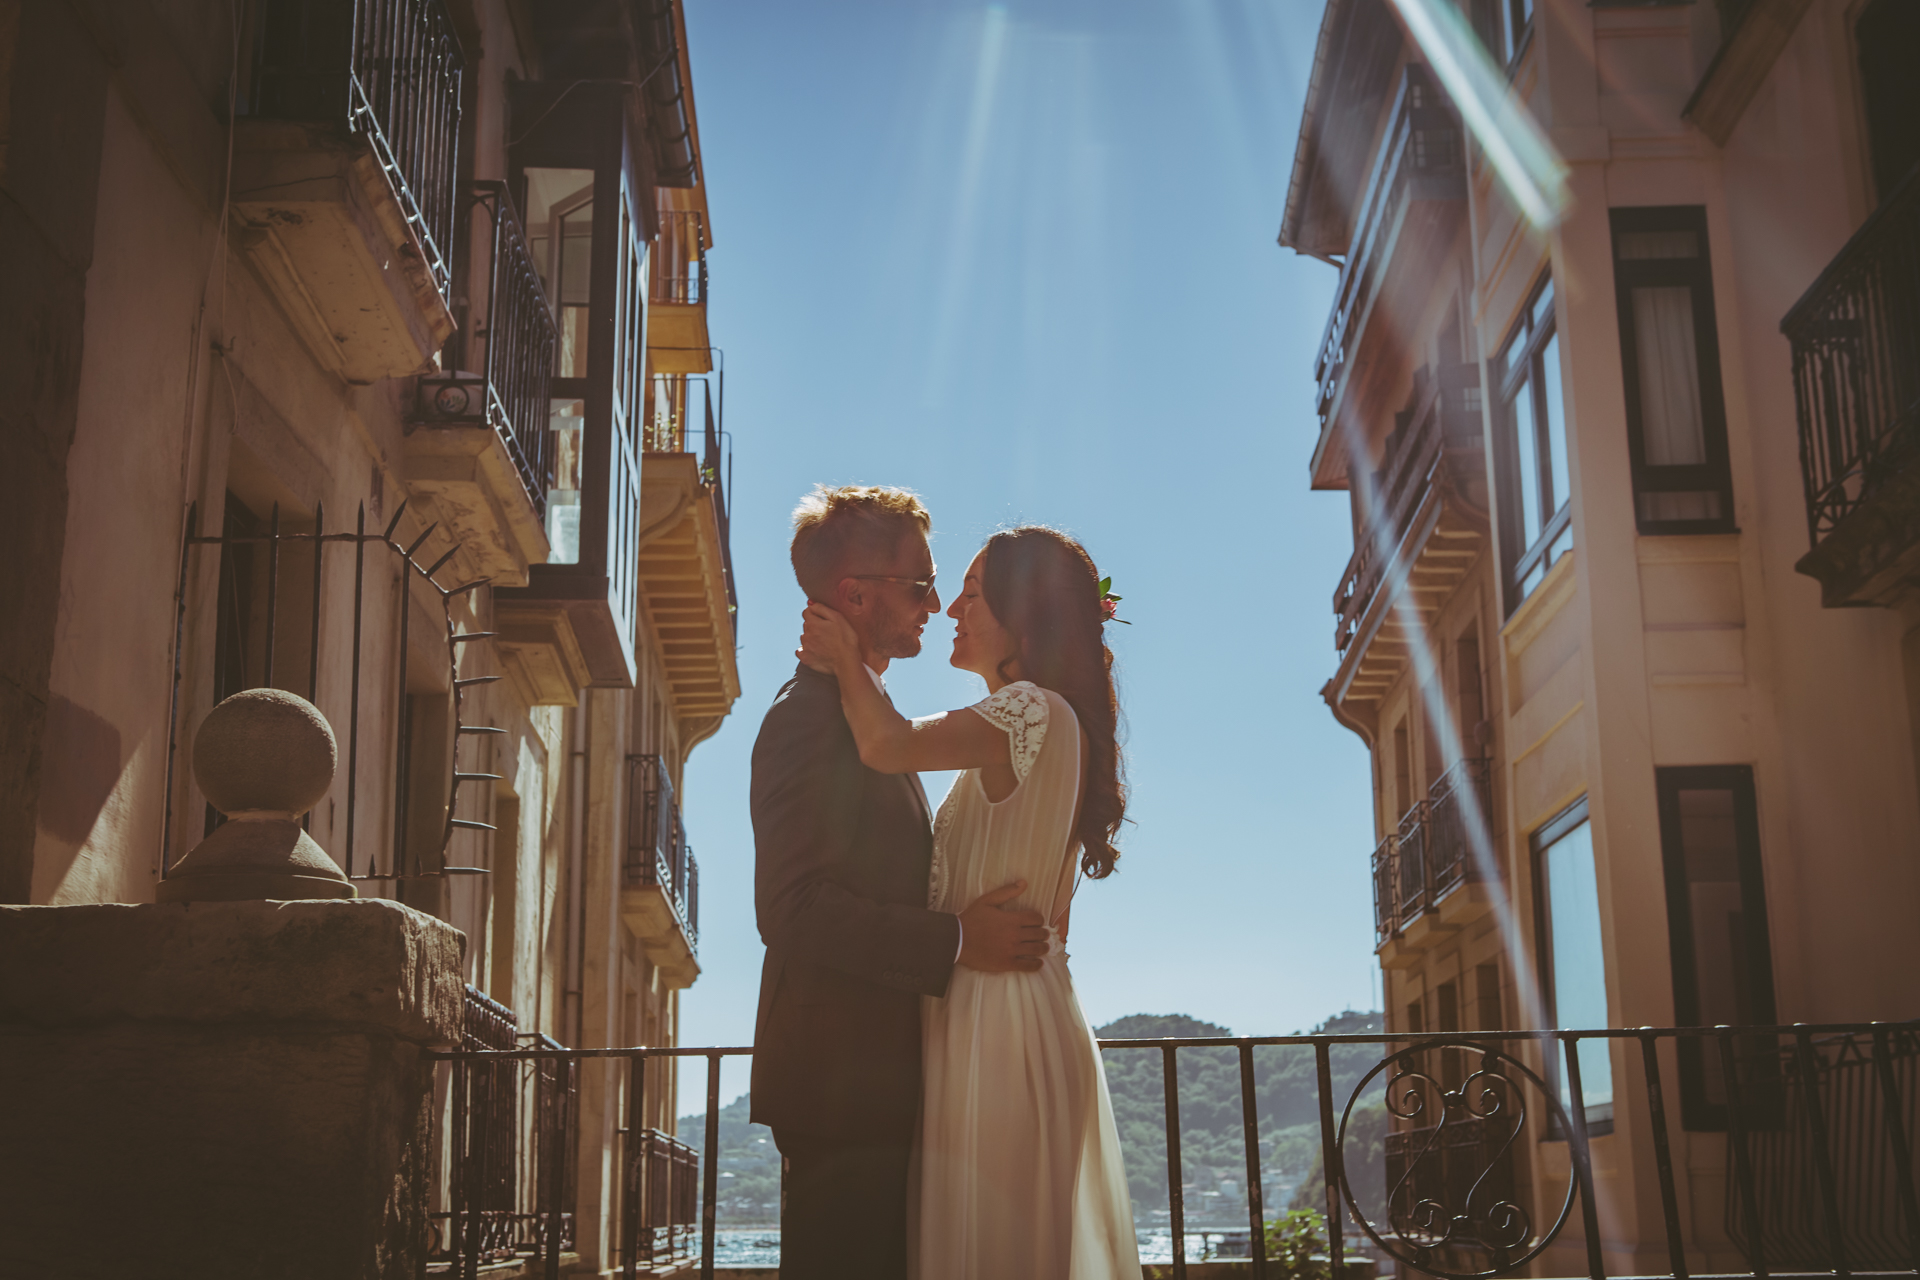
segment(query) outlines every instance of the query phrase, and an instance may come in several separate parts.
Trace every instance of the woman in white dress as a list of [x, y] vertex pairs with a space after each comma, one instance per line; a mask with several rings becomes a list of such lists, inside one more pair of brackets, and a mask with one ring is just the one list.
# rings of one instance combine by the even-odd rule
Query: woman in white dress
[[910, 721], [899, 715], [862, 664], [853, 631], [834, 611], [815, 604], [807, 610], [802, 659], [836, 675], [864, 764], [881, 772], [965, 769], [937, 813], [929, 907], [955, 913], [984, 892], [1017, 881], [1025, 886], [1008, 907], [1038, 909], [1049, 923], [1050, 947], [1031, 972], [985, 973], [957, 967], [945, 998], [923, 1000], [924, 1093], [909, 1221], [914, 1280], [1136, 1280], [1141, 1271], [1120, 1147], [1098, 1049], [1074, 992], [1063, 946], [1079, 870], [1096, 879], [1111, 873], [1118, 855], [1111, 842], [1125, 811], [1116, 740], [1117, 711], [1102, 628], [1113, 610], [1094, 565], [1079, 543], [1051, 529], [1027, 527], [996, 534], [975, 558], [949, 614], [957, 622], [951, 663], [985, 678], [990, 696], [969, 708]]

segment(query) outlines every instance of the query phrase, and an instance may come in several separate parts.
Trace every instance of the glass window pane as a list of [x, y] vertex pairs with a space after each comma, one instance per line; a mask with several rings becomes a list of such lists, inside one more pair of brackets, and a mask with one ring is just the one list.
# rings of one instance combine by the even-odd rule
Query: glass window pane
[[1520, 551], [1531, 548], [1541, 533], [1545, 518], [1541, 509], [1538, 446], [1538, 437], [1533, 415], [1533, 400], [1531, 380], [1523, 380], [1514, 396], [1511, 407], [1512, 440], [1516, 457], [1520, 523]]
[[1548, 515], [1558, 512], [1568, 499], [1570, 488], [1562, 390], [1557, 335], [1548, 341], [1539, 358], [1546, 426]]
[[1622, 260], [1662, 260], [1691, 259], [1699, 257], [1698, 234], [1691, 229], [1621, 232], [1616, 237], [1616, 256]]
[[1550, 279], [1545, 285], [1531, 308], [1530, 328], [1537, 331], [1551, 323], [1554, 315], [1554, 286]]
[[[1561, 1029], [1603, 1028], [1609, 1025], [1601, 923], [1590, 823], [1583, 822], [1541, 851], [1539, 865], [1544, 881], [1550, 944], [1549, 964], [1553, 1007], [1549, 1012], [1554, 1026]], [[1611, 1118], [1613, 1094], [1610, 1058], [1606, 1041], [1585, 1041], [1578, 1049], [1588, 1121]], [[1572, 1104], [1571, 1088], [1562, 1080], [1563, 1103]]]
[[556, 358], [556, 376], [579, 377], [587, 374], [588, 317], [591, 294], [593, 172], [589, 169], [533, 168], [527, 169], [527, 234], [549, 303], [553, 307], [560, 332]]
[[1686, 286], [1633, 287], [1631, 297], [1642, 432], [1646, 461], [1649, 466], [1701, 465], [1706, 456], [1693, 311], [1693, 290]]
[[550, 401], [550, 429], [554, 434], [554, 487], [547, 492], [547, 532], [550, 548], [547, 564], [578, 564], [579, 558], [584, 412], [584, 401], [577, 398], [562, 398]]

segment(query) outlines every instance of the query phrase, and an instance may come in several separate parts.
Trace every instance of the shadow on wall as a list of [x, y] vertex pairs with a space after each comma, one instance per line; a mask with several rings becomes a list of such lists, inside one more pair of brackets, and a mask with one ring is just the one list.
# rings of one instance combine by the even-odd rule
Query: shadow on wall
[[52, 836], [77, 847], [85, 843], [119, 779], [122, 765], [121, 737], [116, 725], [62, 695], [54, 694], [49, 699], [41, 762], [42, 784], [37, 814], [37, 826]]

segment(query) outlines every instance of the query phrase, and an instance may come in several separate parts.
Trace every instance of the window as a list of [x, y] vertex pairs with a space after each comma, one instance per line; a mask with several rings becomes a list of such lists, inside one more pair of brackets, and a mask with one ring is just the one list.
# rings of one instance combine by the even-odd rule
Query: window
[[1914, 60], [1920, 53], [1920, 6], [1909, 0], [1875, 0], [1864, 7], [1855, 29], [1873, 177], [1878, 200], [1885, 202], [1920, 160], [1920, 78], [1914, 75]]
[[[1541, 828], [1532, 838], [1540, 978], [1549, 1026], [1560, 1029], [1602, 1028], [1609, 1025], [1603, 939], [1594, 855], [1584, 798]], [[1577, 1046], [1586, 1119], [1591, 1134], [1612, 1132], [1613, 1084], [1608, 1040], [1584, 1040]], [[1555, 1052], [1546, 1063], [1548, 1079], [1557, 1081], [1563, 1105], [1572, 1108], [1572, 1090], [1562, 1071], [1561, 1055]]]
[[1487, 718], [1485, 707], [1477, 621], [1466, 628], [1455, 643], [1456, 672], [1456, 719], [1462, 755], [1469, 758], [1484, 755], [1486, 744], [1483, 740], [1482, 726]]
[[589, 169], [529, 167], [526, 171], [527, 241], [558, 325], [555, 378], [575, 378], [587, 376], [593, 245], [594, 173]]
[[1554, 311], [1554, 291], [1550, 276], [1537, 285], [1490, 370], [1499, 412], [1496, 430], [1502, 488], [1500, 506], [1508, 613], [1537, 588], [1555, 561], [1572, 548], [1568, 449]]
[[1392, 803], [1392, 810], [1388, 816], [1388, 825], [1392, 826], [1412, 805], [1412, 779], [1410, 738], [1407, 719], [1404, 715], [1396, 724], [1393, 731], [1393, 757], [1395, 788]]
[[1494, 62], [1503, 67], [1510, 67], [1525, 47], [1531, 26], [1535, 0], [1474, 0], [1472, 7], [1473, 21]]
[[[1661, 841], [1666, 884], [1676, 1021], [1681, 1026], [1772, 1025], [1776, 1016], [1753, 779], [1749, 766], [1663, 767], [1656, 772]], [[1717, 1042], [1683, 1037], [1678, 1043], [1683, 1124], [1689, 1130], [1725, 1130], [1727, 1093]], [[1771, 1041], [1762, 1038], [1746, 1056], [1759, 1062], [1770, 1057]]]
[[1611, 213], [1615, 274], [1625, 387], [1627, 421], [1637, 523], [1642, 534], [1683, 534], [1725, 532], [1733, 530], [1728, 451], [1704, 208], [1688, 207], [1614, 209]]
[[1475, 974], [1476, 1006], [1475, 1018], [1476, 1028], [1483, 1031], [1500, 1031], [1505, 1029], [1505, 1022], [1499, 965], [1496, 961], [1476, 965]]

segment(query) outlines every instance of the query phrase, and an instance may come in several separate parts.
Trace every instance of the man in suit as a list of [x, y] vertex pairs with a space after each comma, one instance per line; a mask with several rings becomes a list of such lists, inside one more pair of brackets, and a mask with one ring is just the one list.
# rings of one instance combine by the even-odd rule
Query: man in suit
[[[782, 1280], [905, 1280], [908, 1161], [921, 1097], [920, 999], [943, 996], [956, 963], [989, 972], [1037, 969], [1048, 942], [1039, 912], [1000, 910], [1023, 886], [1010, 884], [985, 895], [957, 916], [926, 909], [933, 835], [926, 796], [915, 774], [885, 775], [864, 767], [842, 711], [837, 680], [802, 665], [774, 700], [753, 749], [751, 803], [756, 845], [756, 909], [765, 955], [752, 1070], [752, 1120], [771, 1126], [787, 1167], [782, 1233]], [[876, 684], [893, 659], [917, 656], [925, 623], [939, 608], [925, 507], [908, 491], [873, 487], [816, 488], [797, 509], [791, 559], [802, 590], [844, 614], [860, 638], [863, 657]]]

